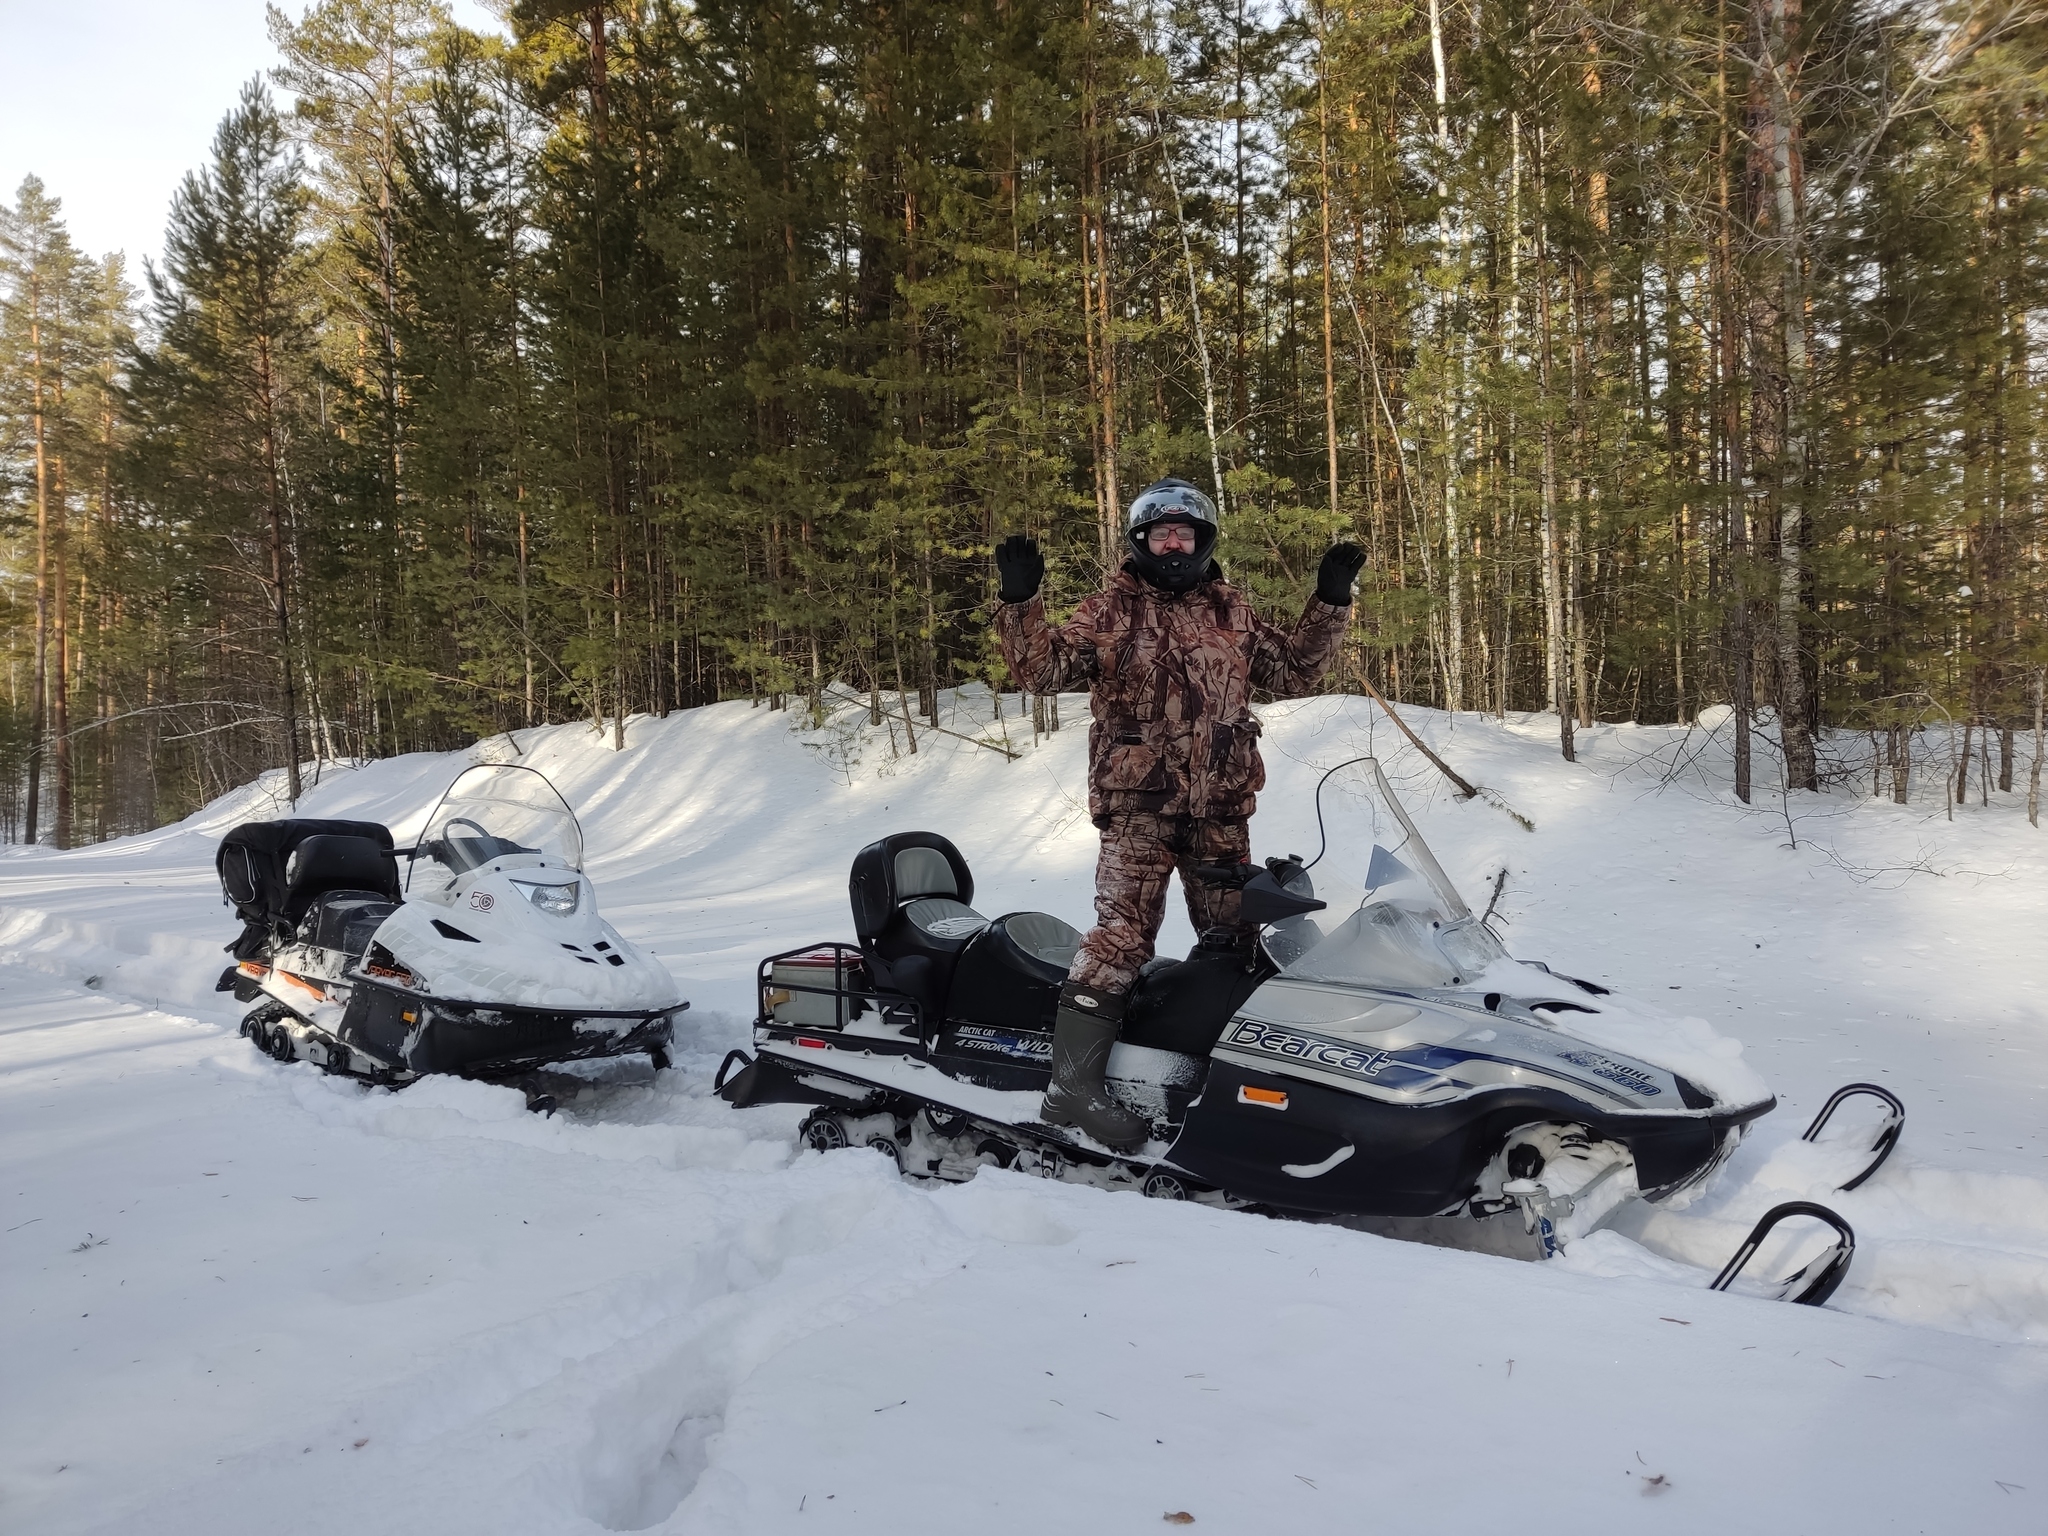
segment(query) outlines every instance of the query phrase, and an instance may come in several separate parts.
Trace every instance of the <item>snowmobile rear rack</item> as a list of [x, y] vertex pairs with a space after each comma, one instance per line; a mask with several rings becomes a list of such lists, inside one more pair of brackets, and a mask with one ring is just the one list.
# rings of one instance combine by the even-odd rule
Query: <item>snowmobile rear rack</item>
[[1783, 1203], [1766, 1212], [1709, 1288], [1718, 1292], [1728, 1289], [1771, 1232], [1783, 1220], [1800, 1215], [1816, 1218], [1834, 1229], [1836, 1240], [1799, 1270], [1779, 1281], [1772, 1299], [1788, 1300], [1797, 1305], [1821, 1306], [1834, 1294], [1849, 1270], [1855, 1251], [1854, 1231], [1842, 1217], [1826, 1207], [1806, 1200]]
[[[757, 1026], [796, 1023], [815, 1028], [840, 1030], [871, 1007], [915, 1007], [911, 999], [870, 986], [865, 957], [857, 946], [836, 942], [817, 943], [765, 957], [757, 967]], [[779, 967], [785, 972], [800, 968], [819, 972], [814, 982], [776, 973]], [[804, 1017], [808, 1014], [824, 1013], [826, 1018]], [[828, 973], [831, 985], [824, 985]]]
[[1837, 1089], [1828, 1099], [1801, 1139], [1806, 1142], [1814, 1142], [1837, 1108], [1848, 1099], [1858, 1096], [1872, 1096], [1888, 1105], [1888, 1112], [1872, 1142], [1869, 1161], [1855, 1177], [1838, 1186], [1838, 1192], [1853, 1191], [1867, 1181], [1884, 1163], [1896, 1145], [1903, 1128], [1905, 1109], [1901, 1100], [1889, 1090], [1879, 1085], [1867, 1083], [1852, 1083]]

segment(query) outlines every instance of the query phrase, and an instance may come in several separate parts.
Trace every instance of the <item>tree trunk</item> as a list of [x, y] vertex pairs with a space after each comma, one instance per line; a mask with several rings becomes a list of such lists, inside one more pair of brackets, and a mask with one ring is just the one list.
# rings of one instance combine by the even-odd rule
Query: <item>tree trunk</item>
[[288, 592], [288, 560], [284, 524], [283, 491], [275, 415], [276, 387], [267, 337], [258, 344], [258, 384], [263, 425], [262, 446], [266, 476], [271, 588], [278, 644], [285, 737], [288, 800], [295, 808], [301, 792], [297, 705], [292, 666]]
[[1806, 503], [1810, 466], [1808, 417], [1810, 384], [1797, 159], [1798, 118], [1788, 41], [1787, 0], [1765, 0], [1765, 41], [1763, 67], [1772, 120], [1770, 174], [1782, 276], [1781, 322], [1786, 363], [1786, 423], [1783, 470], [1780, 476], [1780, 527], [1777, 612], [1778, 711], [1788, 788], [1817, 790], [1815, 748], [1809, 726], [1809, 704], [1801, 637], [1805, 576]]
[[53, 762], [54, 794], [53, 843], [60, 849], [73, 847], [73, 757], [68, 710], [72, 664], [69, 615], [68, 521], [61, 457], [51, 463], [52, 651], [50, 671], [49, 716]]
[[30, 291], [31, 365], [35, 373], [32, 389], [32, 425], [35, 463], [37, 536], [33, 678], [31, 706], [31, 728], [25, 810], [25, 842], [37, 842], [43, 750], [47, 726], [49, 598], [51, 550], [49, 506], [49, 470], [44, 405], [41, 317], [41, 295], [38, 282]]
[[[1201, 307], [1197, 271], [1171, 148], [1167, 142], [1160, 113], [1154, 109], [1155, 130], [1173, 201], [1189, 294], [1191, 328], [1202, 376], [1204, 424], [1211, 462], [1213, 487], [1219, 516], [1227, 516], [1228, 510], [1218, 438], [1215, 383]], [[1327, 270], [1327, 190], [1325, 196], [1326, 300], [1326, 336], [1328, 327]]]
[[589, 54], [590, 62], [590, 91], [593, 139], [600, 150], [606, 145], [608, 130], [608, 78], [605, 24], [605, 5], [600, 1], [589, 6], [587, 14], [591, 35]]
[[2030, 825], [2038, 827], [2043, 746], [2044, 742], [2044, 704], [2044, 682], [2048, 682], [2048, 670], [2037, 670], [2034, 679], [2034, 738], [2032, 758], [2029, 771], [2028, 814]]
[[1319, 165], [1322, 273], [1322, 348], [1324, 396], [1324, 427], [1329, 510], [1333, 523], [1340, 523], [1337, 421], [1334, 375], [1331, 209], [1331, 158], [1327, 90], [1327, 5], [1318, 5], [1318, 52], [1317, 69], [1320, 158]]
[[[1539, 407], [1543, 412], [1541, 432], [1540, 499], [1542, 559], [1541, 566], [1545, 622], [1546, 685], [1550, 706], [1558, 714], [1562, 757], [1575, 762], [1575, 745], [1566, 660], [1564, 597], [1560, 559], [1555, 432], [1552, 404], [1552, 324], [1547, 233], [1539, 222], [1537, 237], [1537, 279], [1539, 334]], [[1539, 128], [1537, 179], [1539, 188], [1544, 183], [1544, 135]]]
[[1095, 76], [1096, 0], [1084, 0], [1082, 11], [1086, 55], [1083, 68], [1081, 133], [1082, 171], [1080, 226], [1085, 321], [1089, 337], [1089, 377], [1096, 421], [1094, 471], [1098, 511], [1098, 539], [1105, 576], [1121, 565], [1121, 498], [1117, 462], [1116, 366], [1107, 218], [1108, 211]]
[[1718, 11], [1720, 45], [1716, 78], [1720, 116], [1717, 152], [1718, 189], [1717, 298], [1728, 561], [1727, 637], [1731, 712], [1734, 726], [1733, 785], [1737, 799], [1748, 805], [1752, 795], [1753, 643], [1750, 632], [1747, 581], [1749, 534], [1745, 441], [1739, 384], [1745, 311], [1739, 302], [1734, 261], [1730, 174], [1731, 141], [1726, 63], [1727, 24], [1724, 3]]
[[[1443, 512], [1446, 549], [1447, 649], [1445, 704], [1453, 712], [1464, 708], [1465, 642], [1462, 541], [1459, 522], [1457, 429], [1459, 405], [1454, 392], [1445, 401], [1443, 429]], [[1451, 154], [1447, 112], [1447, 72], [1439, 0], [1429, 0], [1429, 25], [1434, 74], [1437, 145], [1441, 167], [1448, 168]], [[1439, 264], [1448, 273], [1453, 259], [1448, 187], [1441, 169], [1437, 183]], [[1443, 321], [1438, 330], [1447, 349], [1452, 345], [1448, 294], [1440, 298]]]

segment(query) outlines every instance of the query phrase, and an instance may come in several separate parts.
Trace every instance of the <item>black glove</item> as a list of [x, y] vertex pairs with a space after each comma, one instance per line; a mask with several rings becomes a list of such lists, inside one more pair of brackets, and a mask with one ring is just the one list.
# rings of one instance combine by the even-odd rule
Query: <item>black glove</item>
[[999, 600], [1005, 604], [1026, 602], [1039, 592], [1047, 564], [1034, 538], [1020, 534], [1011, 536], [996, 547], [994, 557], [999, 574]]
[[1324, 556], [1318, 573], [1317, 596], [1321, 601], [1335, 607], [1348, 607], [1353, 603], [1355, 580], [1366, 563], [1366, 554], [1357, 544], [1346, 542], [1334, 545]]

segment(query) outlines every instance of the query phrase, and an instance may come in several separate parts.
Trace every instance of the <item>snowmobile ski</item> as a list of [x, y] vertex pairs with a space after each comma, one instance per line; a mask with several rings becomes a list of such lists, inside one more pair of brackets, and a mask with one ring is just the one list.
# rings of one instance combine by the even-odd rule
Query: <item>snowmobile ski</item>
[[1876, 1098], [1887, 1106], [1887, 1113], [1874, 1135], [1863, 1166], [1855, 1175], [1837, 1187], [1837, 1192], [1846, 1193], [1858, 1188], [1877, 1172], [1893, 1150], [1903, 1129], [1905, 1110], [1902, 1101], [1891, 1091], [1879, 1085], [1853, 1082], [1834, 1091], [1802, 1136], [1804, 1142], [1814, 1143], [1837, 1109], [1847, 1100], [1861, 1096]]
[[1804, 1305], [1822, 1305], [1832, 1296], [1847, 1274], [1855, 1251], [1855, 1235], [1847, 1222], [1831, 1209], [1815, 1202], [1797, 1201], [1777, 1205], [1762, 1216], [1737, 1251], [1710, 1284], [1711, 1290], [1724, 1291], [1734, 1282], [1780, 1222], [1793, 1217], [1810, 1217], [1820, 1220], [1835, 1232], [1835, 1240], [1794, 1272], [1775, 1283], [1770, 1292], [1772, 1298]]

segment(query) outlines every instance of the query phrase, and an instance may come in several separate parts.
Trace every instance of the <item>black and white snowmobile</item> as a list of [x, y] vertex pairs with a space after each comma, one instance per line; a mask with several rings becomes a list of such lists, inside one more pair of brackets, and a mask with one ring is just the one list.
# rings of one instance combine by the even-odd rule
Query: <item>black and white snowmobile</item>
[[[729, 1054], [717, 1083], [730, 1104], [814, 1103], [801, 1134], [812, 1148], [868, 1145], [916, 1176], [959, 1180], [990, 1164], [1105, 1186], [1346, 1223], [1391, 1235], [1534, 1259], [1553, 1255], [1639, 1201], [1676, 1209], [1694, 1199], [1776, 1098], [1707, 1026], [1630, 1003], [1600, 986], [1515, 960], [1458, 896], [1372, 758], [1362, 758], [1327, 785], [1349, 811], [1309, 867], [1296, 857], [1205, 872], [1242, 885], [1244, 917], [1261, 928], [1252, 949], [1202, 942], [1182, 961], [1155, 959], [1139, 975], [1109, 1067], [1111, 1089], [1154, 1124], [1151, 1142], [1124, 1154], [1036, 1118], [1050, 1071], [1055, 1000], [1081, 935], [1058, 917], [1025, 911], [990, 919], [973, 910], [974, 878], [952, 842], [928, 831], [895, 834], [860, 851], [850, 877], [856, 944], [824, 943], [763, 961], [754, 1055]], [[1822, 1251], [1761, 1293], [1817, 1305], [1835, 1291], [1854, 1253], [1849, 1226], [1825, 1207], [1799, 1202], [1770, 1211], [1715, 1285], [1730, 1285], [1779, 1220], [1812, 1216], [1830, 1230]], [[1896, 1141], [1904, 1110], [1885, 1091], [1854, 1084], [1836, 1097], [1876, 1094], [1889, 1112], [1844, 1187], [1868, 1177]], [[1388, 838], [1340, 835], [1366, 815]], [[1355, 885], [1339, 868], [1355, 852]]]
[[[521, 1080], [535, 1108], [552, 1108], [552, 1088], [538, 1068], [573, 1060], [647, 1053], [657, 1068], [667, 1067], [675, 1017], [687, 1007], [667, 969], [599, 918], [591, 884], [581, 872], [582, 838], [576, 818], [548, 778], [533, 768], [490, 763], [466, 769], [443, 795], [415, 848], [394, 851], [390, 830], [378, 823], [304, 818], [242, 824], [224, 836], [215, 860], [225, 896], [245, 923], [217, 989], [260, 1004], [243, 1019], [242, 1033], [279, 1060], [305, 1059], [334, 1072], [396, 1086], [433, 1072], [496, 1080]], [[397, 859], [407, 860], [402, 889]]]

